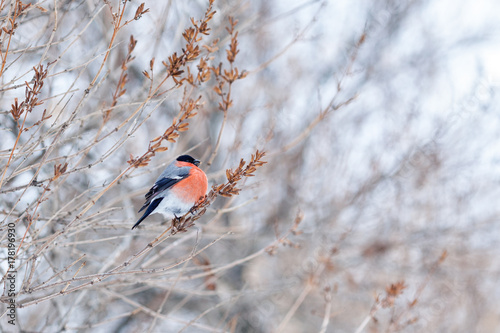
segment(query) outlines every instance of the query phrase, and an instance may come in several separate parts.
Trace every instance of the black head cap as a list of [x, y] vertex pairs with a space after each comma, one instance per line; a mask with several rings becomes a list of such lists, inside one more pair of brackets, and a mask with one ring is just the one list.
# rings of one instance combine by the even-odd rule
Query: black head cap
[[190, 163], [196, 165], [194, 166], [199, 166], [200, 162], [199, 160], [195, 159], [189, 155], [180, 155], [176, 160], [178, 161]]

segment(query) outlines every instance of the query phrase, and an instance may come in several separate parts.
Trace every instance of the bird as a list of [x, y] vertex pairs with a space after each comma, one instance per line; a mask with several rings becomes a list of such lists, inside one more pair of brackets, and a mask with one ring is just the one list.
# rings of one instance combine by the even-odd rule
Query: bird
[[145, 196], [146, 200], [139, 213], [145, 209], [145, 212], [132, 228], [132, 230], [137, 227], [140, 223], [150, 215], [158, 212], [168, 218], [175, 218], [186, 213], [198, 202], [203, 198], [207, 191], [208, 185], [207, 176], [199, 167], [200, 161], [188, 155], [181, 155], [174, 161], [168, 165]]

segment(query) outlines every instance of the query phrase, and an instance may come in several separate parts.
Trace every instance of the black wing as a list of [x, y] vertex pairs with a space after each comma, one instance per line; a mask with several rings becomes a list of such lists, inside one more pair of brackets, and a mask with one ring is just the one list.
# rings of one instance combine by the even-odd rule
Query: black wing
[[154, 186], [150, 189], [146, 195], [145, 194], [146, 201], [144, 204], [138, 212], [140, 212], [150, 205], [151, 201], [160, 193], [166, 189], [170, 188], [178, 182], [187, 177], [187, 174], [186, 176], [177, 178], [163, 178], [157, 181]]
[[132, 228], [132, 230], [137, 227], [140, 223], [156, 209], [159, 204], [163, 199], [163, 197], [155, 199], [150, 205], [144, 214], [137, 222]]

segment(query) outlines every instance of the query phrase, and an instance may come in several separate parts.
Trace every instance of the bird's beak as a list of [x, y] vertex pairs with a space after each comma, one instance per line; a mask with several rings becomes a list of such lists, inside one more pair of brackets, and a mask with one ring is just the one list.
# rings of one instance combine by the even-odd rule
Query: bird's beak
[[200, 162], [202, 161], [198, 160], [195, 159], [193, 164], [196, 166], [198, 166], [202, 163]]

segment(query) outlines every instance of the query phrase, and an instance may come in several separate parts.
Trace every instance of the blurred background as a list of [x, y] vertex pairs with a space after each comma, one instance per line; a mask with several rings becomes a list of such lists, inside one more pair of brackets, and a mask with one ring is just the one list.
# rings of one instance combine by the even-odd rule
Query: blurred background
[[[243, 70], [246, 76], [230, 84], [232, 106], [221, 112], [217, 75], [201, 83], [176, 85], [161, 62], [187, 49], [183, 32], [207, 14], [208, 1], [147, 1], [139, 12], [140, 2], [81, 0], [34, 3], [25, 9], [19, 1], [1, 2], [0, 171], [1, 272], [4, 285], [9, 271], [7, 225], [15, 222], [17, 325], [8, 324], [6, 288], [1, 298], [0, 331], [75, 332], [495, 332], [500, 330], [500, 228], [498, 199], [500, 195], [499, 93], [500, 85], [499, 3], [493, 0], [425, 1], [214, 1], [209, 33], [196, 42], [202, 51], [197, 59], [182, 66], [181, 78], [198, 71], [201, 57], [214, 68]], [[184, 152], [202, 160], [211, 185], [225, 183], [226, 169], [236, 169], [241, 158], [248, 162], [256, 150], [265, 151], [267, 163], [239, 184], [240, 194], [229, 198], [219, 197], [186, 233], [163, 233], [171, 223], [155, 214], [131, 232], [146, 193], [166, 165]], [[162, 143], [168, 150], [153, 154], [148, 166], [134, 168], [126, 161], [147, 153], [149, 142], [170, 128], [185, 101], [201, 97], [199, 109], [175, 143]], [[231, 37], [227, 30], [230, 16], [235, 18], [239, 53], [232, 64], [226, 59]], [[138, 42], [130, 51], [130, 35]], [[38, 79], [34, 71], [48, 72]]]

